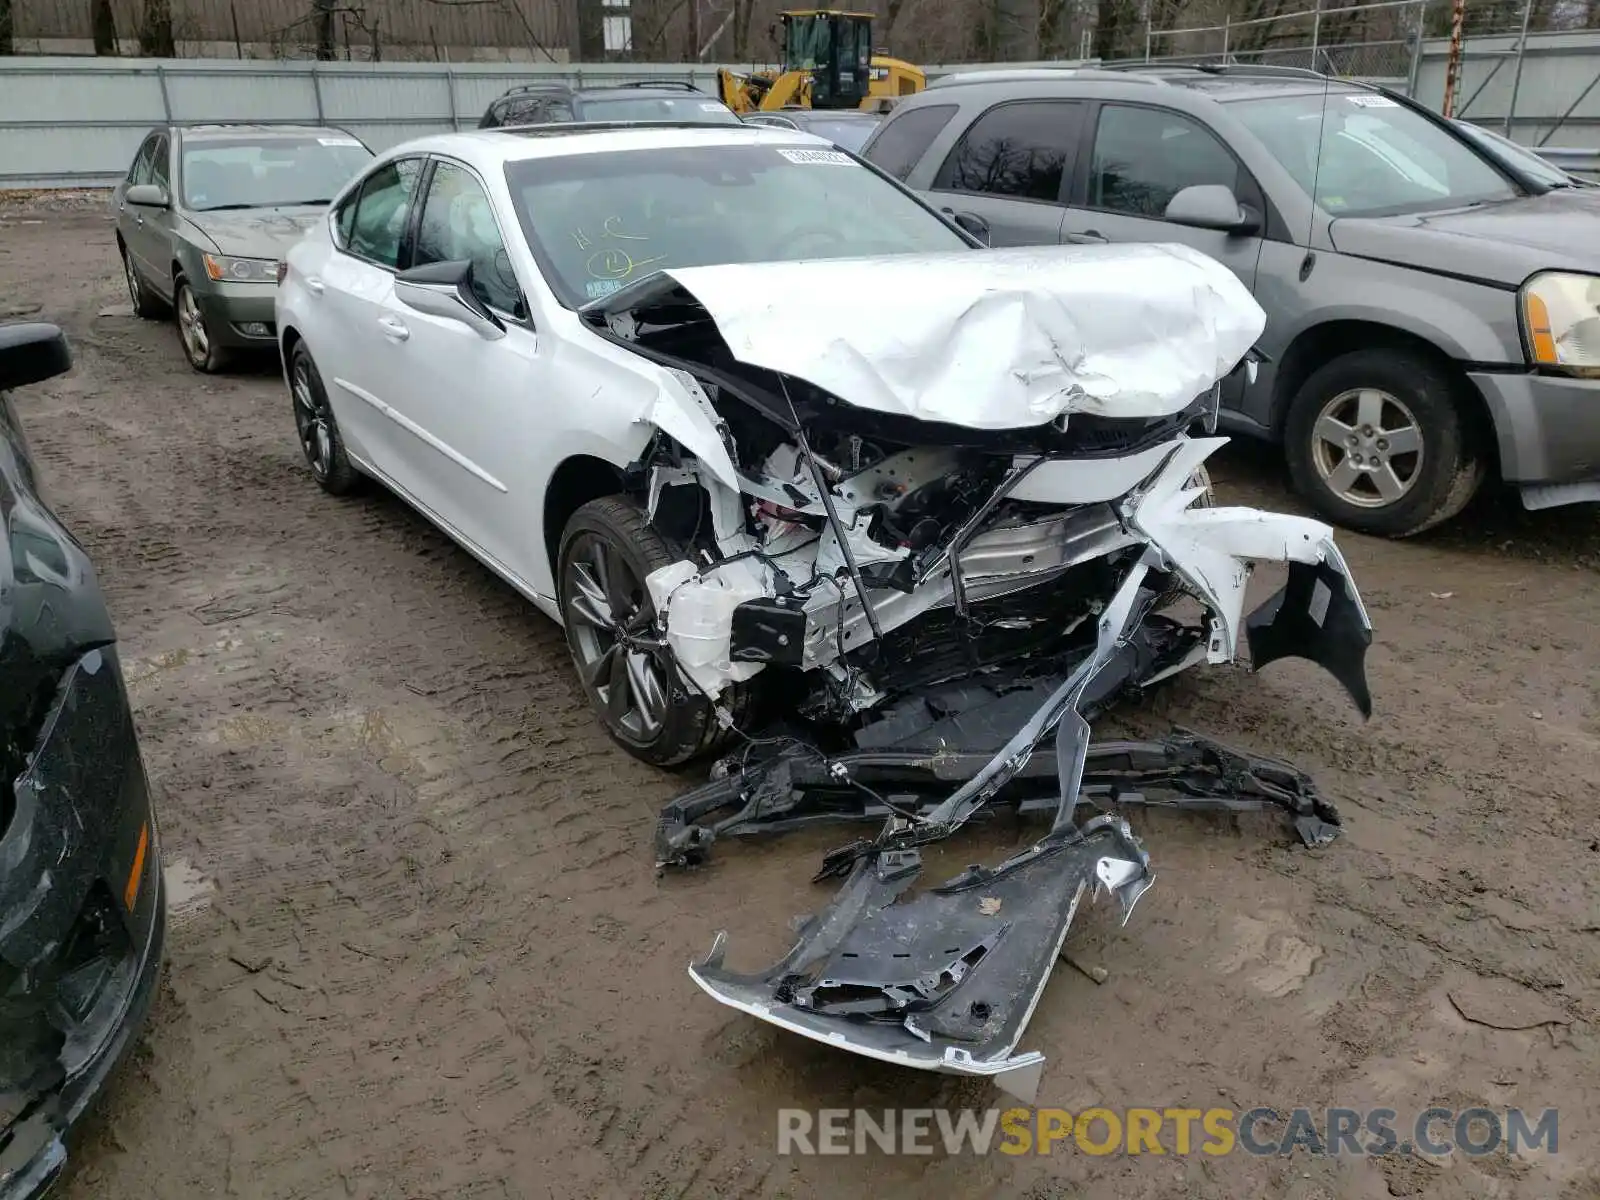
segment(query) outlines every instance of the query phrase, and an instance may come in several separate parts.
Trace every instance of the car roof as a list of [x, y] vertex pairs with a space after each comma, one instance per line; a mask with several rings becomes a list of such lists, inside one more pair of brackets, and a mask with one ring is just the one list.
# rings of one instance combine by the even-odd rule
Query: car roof
[[1374, 90], [1368, 85], [1349, 80], [1338, 79], [1307, 70], [1245, 64], [1175, 64], [1153, 63], [1114, 67], [1051, 66], [984, 69], [939, 77], [917, 98], [920, 107], [972, 87], [984, 87], [1009, 95], [1084, 95], [1109, 87], [1142, 86], [1165, 89], [1176, 88], [1222, 103], [1238, 100]]
[[682, 122], [570, 122], [473, 130], [426, 136], [393, 148], [388, 155], [441, 154], [456, 157], [484, 170], [496, 170], [507, 163], [580, 154], [657, 149], [685, 149], [703, 146], [767, 145], [830, 148], [830, 142], [803, 131], [743, 123], [713, 124]]
[[686, 81], [664, 79], [655, 81], [643, 80], [634, 82], [601, 84], [585, 87], [565, 81], [543, 81], [510, 88], [493, 102], [497, 104], [505, 100], [546, 95], [557, 95], [565, 97], [591, 98], [597, 96], [650, 95], [700, 95], [710, 99], [716, 99], [710, 93]]
[[343, 136], [355, 136], [336, 126], [319, 125], [238, 123], [208, 123], [175, 127], [185, 140], [192, 141], [235, 139], [241, 136], [247, 136], [254, 139], [293, 138], [332, 134]]

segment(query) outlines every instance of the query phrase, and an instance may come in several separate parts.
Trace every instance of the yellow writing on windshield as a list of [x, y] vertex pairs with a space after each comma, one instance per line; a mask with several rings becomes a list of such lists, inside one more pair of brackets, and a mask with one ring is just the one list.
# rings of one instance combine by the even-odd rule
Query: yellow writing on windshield
[[592, 280], [624, 281], [645, 267], [664, 261], [665, 255], [637, 258], [626, 249], [603, 243], [619, 241], [649, 243], [648, 235], [625, 232], [622, 217], [613, 214], [602, 221], [598, 238], [592, 237], [580, 226], [571, 231], [573, 239], [579, 250], [594, 251], [586, 260], [585, 269]]

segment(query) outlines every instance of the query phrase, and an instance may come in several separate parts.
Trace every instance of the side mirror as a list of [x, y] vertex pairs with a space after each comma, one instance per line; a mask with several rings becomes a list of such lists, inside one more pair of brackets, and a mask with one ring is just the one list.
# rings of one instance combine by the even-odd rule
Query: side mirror
[[43, 323], [18, 323], [0, 326], [0, 392], [25, 386], [64, 374], [72, 368], [72, 356], [65, 336], [56, 325]]
[[125, 203], [148, 207], [167, 208], [171, 207], [171, 200], [166, 188], [156, 184], [137, 184], [129, 187], [124, 194]]
[[1231, 189], [1223, 185], [1194, 185], [1180, 190], [1173, 196], [1164, 213], [1164, 221], [1175, 224], [1236, 234], [1254, 233], [1259, 227], [1259, 217], [1239, 203]]
[[432, 263], [399, 273], [395, 278], [395, 293], [400, 301], [417, 311], [462, 323], [485, 339], [496, 340], [506, 335], [506, 326], [481, 300], [473, 288], [473, 264], [467, 260]]
[[966, 211], [957, 212], [945, 207], [941, 211], [946, 215], [959, 227], [985, 244], [989, 245], [990, 229], [988, 222], [978, 214]]

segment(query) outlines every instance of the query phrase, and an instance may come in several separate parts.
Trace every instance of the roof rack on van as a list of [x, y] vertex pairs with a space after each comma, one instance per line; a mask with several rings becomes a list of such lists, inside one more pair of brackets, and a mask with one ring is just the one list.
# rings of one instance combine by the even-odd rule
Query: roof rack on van
[[628, 88], [676, 88], [701, 94], [703, 90], [684, 80], [669, 79], [652, 80], [651, 79], [626, 81], [621, 83], [597, 85], [601, 88], [607, 87]]
[[564, 81], [542, 81], [538, 82], [510, 87], [498, 98], [542, 92], [557, 94], [563, 94], [570, 93], [573, 89], [571, 83]]
[[1227, 62], [1184, 62], [1164, 61], [1160, 62], [1138, 62], [1110, 65], [1104, 69], [1121, 72], [1164, 71], [1195, 71], [1207, 74], [1224, 75], [1253, 75], [1266, 77], [1311, 78], [1321, 80], [1330, 78], [1323, 73], [1307, 68], [1262, 64]]
[[[964, 71], [938, 77], [927, 84], [928, 88], [1004, 82], [1043, 82], [1064, 79], [1126, 82], [1139, 77], [1105, 67], [1048, 66], [1040, 67], [995, 68]], [[1161, 85], [1167, 81], [1152, 76], [1140, 79], [1139, 82]]]

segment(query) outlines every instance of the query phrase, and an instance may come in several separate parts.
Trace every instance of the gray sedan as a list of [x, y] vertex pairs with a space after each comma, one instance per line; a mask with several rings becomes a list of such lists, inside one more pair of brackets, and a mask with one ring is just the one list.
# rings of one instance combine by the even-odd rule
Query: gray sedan
[[273, 307], [277, 265], [286, 250], [317, 219], [340, 188], [363, 168], [373, 154], [359, 139], [339, 129], [304, 126], [208, 125], [154, 129], [144, 140], [125, 178], [112, 193], [118, 245], [135, 314], [157, 320], [175, 312], [184, 354], [194, 369], [209, 373], [221, 368], [234, 350], [276, 346]]

